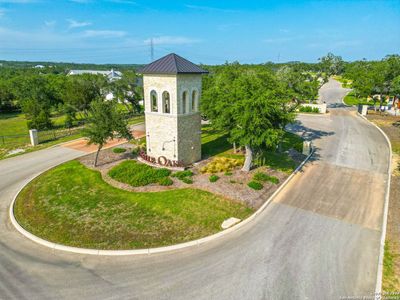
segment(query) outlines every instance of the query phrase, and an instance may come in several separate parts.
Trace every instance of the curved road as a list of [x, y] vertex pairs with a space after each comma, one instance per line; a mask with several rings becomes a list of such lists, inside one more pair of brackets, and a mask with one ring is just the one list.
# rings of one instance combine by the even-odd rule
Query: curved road
[[[375, 286], [389, 150], [384, 137], [367, 122], [344, 109], [332, 109], [330, 114], [325, 116], [300, 115], [298, 124], [292, 128], [312, 139], [317, 148], [315, 157], [254, 222], [229, 236], [199, 247], [168, 254], [128, 257], [97, 257], [59, 252], [37, 245], [21, 236], [10, 224], [8, 216], [8, 207], [17, 191], [34, 175], [49, 167], [84, 154], [61, 146], [0, 161], [0, 299], [337, 299], [342, 296], [360, 296], [373, 293]], [[340, 103], [345, 92], [336, 81], [332, 80], [321, 88], [321, 100], [331, 103]]]

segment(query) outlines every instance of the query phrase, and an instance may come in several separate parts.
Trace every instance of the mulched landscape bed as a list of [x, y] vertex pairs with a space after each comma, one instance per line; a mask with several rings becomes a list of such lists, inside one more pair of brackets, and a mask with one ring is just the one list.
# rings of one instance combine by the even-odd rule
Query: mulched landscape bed
[[[100, 171], [104, 180], [111, 185], [118, 188], [129, 191], [142, 192], [155, 192], [186, 188], [192, 188], [204, 190], [230, 199], [236, 201], [242, 202], [255, 209], [259, 208], [278, 188], [281, 183], [284, 182], [291, 173], [276, 170], [266, 167], [260, 167], [249, 172], [243, 172], [238, 168], [232, 171], [232, 175], [224, 175], [224, 173], [216, 173], [221, 178], [215, 182], [210, 182], [209, 178], [211, 174], [201, 174], [200, 169], [212, 160], [207, 159], [195, 164], [191, 169], [194, 174], [192, 178], [193, 184], [187, 184], [176, 178], [172, 177], [173, 185], [169, 186], [162, 186], [156, 183], [138, 187], [132, 187], [131, 185], [112, 179], [108, 173], [111, 169], [126, 159], [136, 159], [131, 153], [134, 146], [130, 144], [125, 144], [118, 147], [126, 147], [129, 149], [126, 153], [120, 154], [113, 153], [112, 149], [108, 149], [101, 152], [98, 167], [94, 168], [93, 165], [95, 154], [93, 153], [78, 159], [81, 163], [90, 168]], [[264, 172], [279, 179], [279, 184], [274, 184], [270, 182], [264, 182], [262, 190], [254, 190], [247, 186], [247, 184], [257, 172]], [[305, 157], [305, 156], [293, 150], [288, 154], [298, 165]]]

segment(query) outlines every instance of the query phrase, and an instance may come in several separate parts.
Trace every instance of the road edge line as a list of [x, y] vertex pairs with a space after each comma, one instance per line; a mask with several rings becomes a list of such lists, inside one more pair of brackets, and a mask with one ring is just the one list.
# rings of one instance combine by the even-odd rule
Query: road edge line
[[32, 241], [43, 246], [56, 250], [79, 254], [85, 254], [103, 256], [128, 256], [160, 253], [164, 253], [200, 245], [215, 240], [240, 229], [252, 221], [265, 210], [272, 201], [288, 184], [310, 159], [314, 153], [314, 149], [312, 151], [281, 185], [264, 203], [261, 207], [250, 216], [237, 224], [229, 228], [209, 236], [204, 237], [196, 240], [164, 247], [129, 250], [109, 250], [91, 249], [67, 246], [51, 242], [38, 237], [26, 230], [19, 224], [14, 215], [14, 210], [16, 199], [21, 192], [29, 183], [42, 174], [59, 165], [53, 166], [31, 177], [19, 190], [14, 197], [9, 208], [9, 216], [12, 224], [17, 231], [22, 235]]
[[375, 300], [380, 300], [382, 292], [383, 267], [384, 256], [387, 226], [388, 213], [389, 209], [390, 189], [391, 184], [392, 168], [392, 147], [391, 142], [389, 138], [383, 130], [378, 126], [369, 120], [364, 116], [358, 113], [360, 117], [377, 128], [385, 138], [389, 146], [389, 159], [388, 174], [387, 189], [385, 195], [384, 212], [382, 224], [382, 230], [380, 242], [380, 252], [378, 260], [378, 267], [376, 279], [375, 296]]

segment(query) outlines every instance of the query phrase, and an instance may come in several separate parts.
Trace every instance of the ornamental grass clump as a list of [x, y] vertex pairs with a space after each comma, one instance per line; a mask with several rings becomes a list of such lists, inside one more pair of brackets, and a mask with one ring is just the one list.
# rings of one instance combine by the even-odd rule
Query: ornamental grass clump
[[153, 168], [145, 164], [139, 163], [133, 160], [125, 161], [111, 169], [108, 173], [109, 176], [114, 179], [121, 182], [126, 183], [134, 187], [143, 186], [154, 183], [160, 183], [160, 181], [166, 182], [166, 178], [168, 178], [171, 173], [171, 171], [167, 169], [159, 169]]
[[207, 165], [200, 169], [201, 174], [202, 173], [208, 173], [210, 174], [222, 172], [229, 172], [238, 167], [242, 165], [242, 160], [238, 159], [223, 157], [217, 157], [207, 164]]

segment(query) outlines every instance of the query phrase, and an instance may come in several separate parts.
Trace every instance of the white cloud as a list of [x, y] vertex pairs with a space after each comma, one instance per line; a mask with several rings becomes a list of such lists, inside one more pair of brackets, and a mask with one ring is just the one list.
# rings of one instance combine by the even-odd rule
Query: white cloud
[[85, 30], [83, 36], [86, 37], [93, 37], [110, 38], [125, 37], [127, 33], [124, 31], [106, 30]]
[[240, 12], [239, 10], [225, 9], [208, 6], [202, 6], [186, 4], [185, 7], [189, 8], [190, 9], [201, 11], [212, 12], [232, 13]]
[[44, 23], [46, 27], [54, 27], [56, 25], [56, 21], [54, 20], [50, 21], [45, 21]]
[[[157, 37], [152, 38], [154, 44], [157, 45], [180, 45], [198, 43], [202, 40], [185, 37], [179, 36], [159, 36]], [[145, 45], [146, 44], [150, 44], [151, 40], [151, 38], [144, 40]]]
[[81, 22], [71, 19], [67, 19], [67, 20], [69, 23], [69, 29], [85, 27], [89, 26], [92, 24], [89, 22]]

